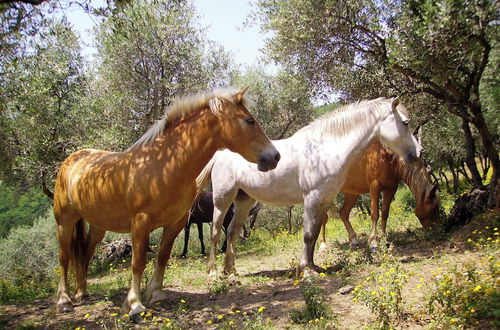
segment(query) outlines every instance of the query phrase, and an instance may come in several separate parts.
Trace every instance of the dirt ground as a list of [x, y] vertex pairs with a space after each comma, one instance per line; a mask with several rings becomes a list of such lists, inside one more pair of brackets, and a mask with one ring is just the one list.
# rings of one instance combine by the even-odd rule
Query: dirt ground
[[[239, 275], [229, 280], [230, 286], [226, 292], [218, 293], [210, 293], [205, 287], [184, 285], [180, 285], [176, 282], [164, 284], [164, 292], [168, 299], [151, 307], [144, 316], [143, 324], [134, 324], [118, 312], [126, 292], [126, 288], [109, 298], [101, 293], [92, 291], [89, 301], [85, 304], [75, 306], [74, 312], [63, 314], [56, 313], [54, 297], [23, 303], [0, 306], [0, 329], [64, 329], [163, 328], [203, 329], [207, 328], [242, 328], [252, 323], [281, 329], [311, 327], [320, 328], [313, 323], [306, 325], [296, 325], [291, 322], [290, 311], [304, 308], [304, 303], [298, 283], [292, 275], [293, 270], [289, 262], [302, 251], [296, 251], [291, 257], [285, 249], [282, 253], [246, 259], [238, 254], [236, 263]], [[477, 252], [467, 249], [465, 242], [472, 231], [483, 224], [471, 223], [446, 240], [412, 241], [401, 244], [397, 232], [390, 253], [404, 267], [418, 269], [420, 275], [409, 279], [406, 285], [409, 289], [417, 286], [418, 277], [424, 276], [440, 265], [444, 259], [463, 263], [464, 259], [475, 260]], [[375, 318], [374, 314], [362, 303], [353, 303], [353, 293], [341, 294], [338, 290], [349, 284], [350, 280], [345, 274], [337, 274], [334, 266], [326, 271], [327, 275], [319, 277], [319, 285], [326, 294], [326, 299], [334, 316], [332, 320], [321, 323], [321, 327], [348, 329], [360, 328], [370, 325]], [[403, 329], [421, 329], [428, 325], [430, 316], [414, 313], [415, 307], [422, 303], [422, 296], [410, 294], [406, 297], [412, 306], [404, 319], [398, 323], [397, 327]], [[359, 266], [350, 277], [359, 279], [366, 275], [372, 268]], [[316, 263], [321, 264], [333, 255], [316, 252]], [[179, 263], [186, 263], [190, 263], [188, 259]]]

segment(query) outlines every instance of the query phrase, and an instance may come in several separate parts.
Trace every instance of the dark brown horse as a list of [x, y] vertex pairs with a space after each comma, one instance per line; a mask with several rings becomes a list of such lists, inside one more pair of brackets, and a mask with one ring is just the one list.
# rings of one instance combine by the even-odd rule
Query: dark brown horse
[[[198, 228], [198, 233], [201, 246], [201, 255], [206, 255], [203, 234], [203, 223], [211, 223], [213, 219], [213, 211], [214, 207], [212, 198], [213, 194], [210, 192], [201, 192], [195, 202], [190, 212], [188, 221], [184, 229], [185, 232], [184, 245], [183, 251], [180, 257], [186, 257], [188, 250], [188, 245], [191, 225], [196, 224]], [[234, 214], [234, 206], [232, 203], [224, 219], [223, 225], [224, 231], [227, 236], [227, 230], [230, 224]], [[249, 211], [249, 216], [256, 217], [262, 206], [261, 202], [257, 202], [255, 206]], [[227, 246], [227, 241], [226, 238], [220, 251], [225, 253]]]
[[[123, 305], [123, 311], [135, 317], [145, 310], [140, 297], [141, 278], [146, 265], [146, 251], [150, 231], [160, 227], [164, 229], [153, 274], [146, 292], [146, 299], [150, 304], [165, 298], [162, 289], [163, 276], [175, 238], [185, 225], [188, 213], [199, 190], [195, 180], [201, 171], [218, 149], [227, 148], [240, 154], [250, 162], [257, 163], [260, 170], [265, 171], [275, 168], [280, 156], [257, 122], [247, 109], [250, 101], [244, 96], [245, 90], [224, 89], [213, 92], [200, 94], [180, 99], [171, 106], [163, 119], [159, 121], [133, 145], [122, 153], [90, 149], [86, 149], [75, 152], [62, 163], [55, 183], [54, 210], [60, 247], [59, 256], [61, 276], [57, 293], [57, 306], [60, 312], [73, 310], [68, 288], [68, 266], [72, 259], [76, 275], [76, 288], [75, 301], [84, 300], [87, 296], [87, 268], [97, 243], [101, 241], [106, 231], [132, 234], [132, 283]], [[87, 234], [85, 222], [91, 226]]]
[[[425, 229], [440, 223], [440, 202], [437, 187], [433, 184], [423, 161], [419, 159], [411, 163], [406, 163], [403, 159], [384, 147], [377, 141], [370, 146], [350, 167], [342, 191], [344, 195], [344, 201], [339, 216], [348, 232], [351, 245], [358, 245], [357, 236], [349, 221], [349, 214], [360, 194], [370, 193], [372, 226], [368, 244], [372, 249], [376, 249], [378, 243], [376, 227], [379, 215], [379, 197], [381, 191], [383, 195], [382, 218], [381, 226], [382, 232], [386, 233], [386, 226], [389, 213], [390, 204], [401, 181], [405, 182], [409, 187], [415, 198], [416, 202], [415, 214]], [[320, 241], [321, 249], [326, 247], [325, 231], [326, 221], [323, 225]], [[331, 218], [333, 212], [329, 212]]]

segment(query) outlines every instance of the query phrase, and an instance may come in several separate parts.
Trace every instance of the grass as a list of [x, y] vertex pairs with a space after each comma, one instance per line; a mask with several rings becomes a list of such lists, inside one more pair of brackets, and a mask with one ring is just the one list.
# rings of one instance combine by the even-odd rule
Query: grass
[[[407, 192], [399, 190], [391, 207], [387, 237], [381, 237], [380, 251], [374, 255], [364, 248], [350, 250], [347, 240], [347, 234], [340, 219], [330, 220], [327, 226], [327, 240], [329, 251], [315, 254], [316, 263], [326, 271], [310, 282], [294, 279], [294, 269], [302, 254], [302, 233], [273, 232], [259, 227], [247, 240], [237, 246], [236, 269], [240, 274], [235, 281], [223, 278], [214, 282], [207, 282], [207, 258], [198, 256], [199, 249], [196, 229], [192, 231], [189, 254], [186, 259], [177, 258], [183, 248], [183, 234], [174, 243], [173, 254], [164, 278], [164, 291], [169, 299], [150, 308], [144, 316], [146, 326], [167, 329], [197, 327], [219, 329], [267, 329], [288, 327], [297, 328], [360, 328], [404, 328], [424, 325], [431, 328], [466, 328], [498, 326], [499, 315], [494, 312], [499, 310], [499, 232], [498, 213], [486, 214], [472, 222], [475, 227], [464, 228], [459, 234], [443, 235], [422, 230], [418, 221], [407, 206]], [[48, 317], [43, 312], [32, 310], [33, 317], [15, 323], [21, 328], [28, 328], [54, 320], [58, 323], [67, 324], [67, 328], [92, 327], [128, 329], [133, 327], [129, 320], [119, 313], [119, 307], [127, 292], [131, 277], [129, 268], [130, 260], [126, 259], [105, 265], [90, 278], [91, 301], [87, 305], [79, 306], [70, 322], [54, 313]], [[358, 212], [352, 216], [351, 222], [362, 243], [366, 244], [371, 222], [368, 214]], [[150, 260], [144, 274], [143, 289], [151, 276], [154, 264]], [[337, 294], [339, 288], [347, 285], [353, 286], [355, 291], [345, 296]], [[55, 282], [50, 282], [51, 291], [44, 295], [51, 304]], [[10, 326], [8, 319], [0, 315], [0, 325]], [[222, 271], [223, 257], [219, 255], [217, 261], [218, 270]], [[154, 233], [151, 242], [153, 249], [157, 242], [158, 233]], [[27, 295], [16, 299], [25, 302], [34, 300]], [[15, 288], [3, 290], [4, 294], [14, 294]], [[0, 314], [10, 315], [8, 310], [1, 308]], [[205, 241], [209, 247], [207, 225]]]

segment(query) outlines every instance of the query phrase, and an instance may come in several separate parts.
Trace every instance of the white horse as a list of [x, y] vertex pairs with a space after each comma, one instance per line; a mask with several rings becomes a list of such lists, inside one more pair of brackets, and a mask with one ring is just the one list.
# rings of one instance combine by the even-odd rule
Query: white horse
[[237, 154], [228, 150], [218, 151], [204, 169], [197, 179], [198, 188], [204, 186], [211, 175], [213, 191], [214, 210], [211, 236], [212, 240], [208, 268], [211, 277], [216, 275], [215, 257], [224, 217], [230, 205], [234, 202], [235, 212], [227, 237], [228, 246], [226, 253], [224, 273], [235, 273], [235, 243], [250, 209], [256, 200], [272, 206], [289, 206], [304, 202], [304, 245], [303, 256], [297, 268], [298, 275], [303, 271], [320, 271], [313, 261], [314, 247], [332, 199], [337, 195], [343, 185], [349, 166], [377, 138], [391, 150], [404, 157], [405, 161], [410, 162], [420, 155], [420, 146], [410, 131], [408, 111], [397, 99], [378, 98], [374, 100], [367, 100], [348, 105], [322, 116], [287, 139], [272, 141], [282, 157], [275, 170], [264, 173], [259, 172], [256, 165], [249, 162]]

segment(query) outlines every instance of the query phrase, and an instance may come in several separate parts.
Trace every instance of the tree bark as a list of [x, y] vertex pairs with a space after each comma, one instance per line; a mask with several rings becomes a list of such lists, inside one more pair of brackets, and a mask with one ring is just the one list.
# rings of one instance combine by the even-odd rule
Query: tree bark
[[480, 174], [477, 168], [477, 165], [475, 159], [476, 152], [476, 148], [475, 144], [470, 127], [468, 122], [462, 119], [462, 128], [464, 132], [465, 142], [464, 148], [466, 152], [465, 159], [464, 159], [467, 166], [471, 175], [471, 182], [475, 188], [482, 188], [482, 182]]

